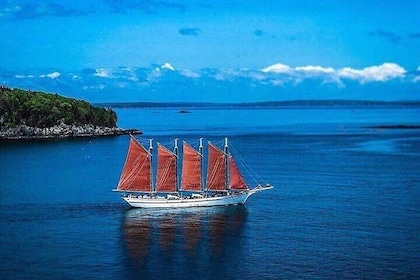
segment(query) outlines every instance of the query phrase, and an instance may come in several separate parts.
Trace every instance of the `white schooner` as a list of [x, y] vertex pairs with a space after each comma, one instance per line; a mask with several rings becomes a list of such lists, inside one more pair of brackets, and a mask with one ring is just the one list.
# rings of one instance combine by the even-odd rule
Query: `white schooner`
[[153, 171], [152, 158], [153, 144], [151, 139], [149, 143], [149, 149], [145, 148], [138, 140], [131, 135], [127, 156], [116, 191], [124, 193], [122, 197], [131, 207], [142, 208], [166, 208], [199, 207], [236, 205], [243, 205], [251, 195], [257, 192], [274, 188], [268, 184], [264, 186], [259, 185], [251, 190], [246, 184], [233, 158], [228, 150], [228, 142], [226, 137], [224, 151], [209, 142], [208, 147], [208, 159], [206, 182], [203, 182], [203, 144], [201, 138], [198, 151], [184, 141], [182, 152], [182, 168], [180, 185], [178, 175], [178, 140], [176, 139], [173, 153], [158, 142], [156, 181], [153, 185]]

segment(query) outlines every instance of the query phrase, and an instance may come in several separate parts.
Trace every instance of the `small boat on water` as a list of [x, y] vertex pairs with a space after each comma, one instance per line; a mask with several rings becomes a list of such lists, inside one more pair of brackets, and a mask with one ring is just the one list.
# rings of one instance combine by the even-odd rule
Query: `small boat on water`
[[[114, 191], [123, 192], [122, 198], [131, 206], [138, 208], [166, 208], [199, 207], [236, 205], [243, 205], [251, 195], [261, 191], [274, 188], [268, 184], [264, 186], [259, 185], [253, 189], [248, 188], [238, 167], [228, 149], [228, 141], [225, 137], [224, 150], [209, 142], [208, 147], [206, 182], [203, 181], [203, 144], [201, 138], [198, 151], [184, 141], [182, 152], [182, 171], [178, 172], [178, 139], [175, 140], [174, 151], [171, 151], [161, 144], [157, 144], [158, 148], [156, 178], [155, 185], [153, 181], [153, 169], [152, 158], [153, 144], [151, 139], [149, 143], [149, 148], [147, 149], [131, 135], [126, 159], [118, 185]], [[181, 180], [177, 177], [180, 173]]]

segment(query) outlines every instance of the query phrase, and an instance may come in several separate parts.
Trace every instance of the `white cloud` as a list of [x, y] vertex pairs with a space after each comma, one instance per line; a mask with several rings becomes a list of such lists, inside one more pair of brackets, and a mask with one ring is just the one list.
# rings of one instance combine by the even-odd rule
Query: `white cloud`
[[276, 86], [280, 86], [284, 85], [286, 81], [282, 80], [272, 80], [271, 83], [271, 85]]
[[124, 88], [128, 86], [128, 83], [126, 82], [120, 82], [116, 83], [117, 87], [122, 88]]
[[[50, 87], [65, 86], [94, 91], [118, 89], [122, 88], [131, 90], [137, 87], [144, 89], [162, 88], [176, 83], [188, 86], [198, 87], [214, 83], [220, 87], [232, 83], [233, 87], [248, 89], [260, 86], [265, 92], [273, 88], [284, 89], [322, 87], [326, 85], [327, 90], [350, 87], [355, 84], [382, 83], [386, 85], [386, 81], [397, 80], [417, 86], [420, 82], [420, 65], [416, 70], [408, 71], [394, 63], [385, 63], [360, 69], [348, 67], [337, 69], [325, 66], [311, 65], [292, 67], [285, 64], [277, 63], [260, 70], [243, 68], [229, 69], [204, 68], [197, 71], [175, 68], [168, 63], [161, 65], [156, 65], [146, 68], [127, 68], [123, 67], [113, 68], [82, 69], [78, 71], [66, 72], [59, 71], [50, 73], [39, 70], [34, 74], [16, 72], [6, 75], [7, 83], [35, 87], [38, 82]], [[55, 82], [60, 78], [60, 83]]]
[[[278, 74], [287, 75], [282, 79], [290, 79], [295, 81], [295, 83], [300, 83], [307, 77], [319, 77], [325, 82], [331, 82], [336, 83], [342, 86], [344, 85], [341, 79], [347, 79], [359, 81], [360, 83], [373, 82], [383, 82], [397, 78], [403, 78], [407, 72], [404, 68], [394, 63], [384, 63], [381, 65], [368, 67], [361, 69], [355, 69], [350, 67], [346, 67], [336, 70], [331, 67], [313, 66], [315, 65], [300, 66], [293, 68], [284, 64], [278, 63], [260, 70], [260, 72], [268, 74]], [[277, 76], [275, 85], [279, 84], [280, 79]]]
[[147, 75], [146, 79], [148, 82], [152, 82], [162, 76], [162, 74], [159, 68], [156, 68]]
[[169, 63], [165, 63], [159, 67], [155, 68], [154, 70], [150, 72], [146, 78], [147, 81], [152, 82], [163, 75], [162, 71], [160, 70], [167, 69], [171, 71], [175, 71], [175, 68]]
[[419, 76], [420, 72], [420, 66], [419, 66], [416, 71], [417, 71], [417, 72], [413, 80], [413, 82], [420, 82], [420, 74]]
[[300, 72], [306, 74], [334, 74], [335, 72], [334, 68], [330, 67], [324, 67], [316, 65], [299, 66], [294, 68], [293, 68], [288, 65], [280, 63], [277, 63], [260, 70], [262, 72], [267, 73], [288, 74], [292, 74], [295, 72]]
[[264, 74], [259, 71], [257, 72], [258, 71], [253, 72], [255, 71], [249, 71], [248, 73], [249, 77], [255, 80], [260, 81], [262, 81], [267, 78], [266, 77]]
[[413, 82], [420, 82], [420, 76], [416, 76], [413, 80]]
[[284, 64], [278, 63], [273, 65], [272, 65], [265, 68], [261, 69], [262, 72], [267, 73], [290, 73], [292, 72], [292, 68], [289, 66]]
[[333, 68], [329, 67], [325, 68], [321, 66], [317, 66], [309, 65], [308, 66], [296, 67], [295, 70], [298, 71], [308, 73], [319, 74], [317, 73], [331, 74], [335, 73], [335, 70]]
[[356, 80], [360, 81], [362, 83], [374, 81], [379, 81], [384, 82], [390, 79], [399, 78], [403, 78], [407, 71], [399, 65], [392, 63], [385, 63], [378, 66], [371, 66], [360, 70], [347, 67], [338, 70], [339, 77]]
[[216, 73], [213, 77], [215, 80], [222, 81], [227, 79], [227, 78], [223, 73], [219, 72], [220, 73]]
[[127, 79], [131, 81], [138, 82], [139, 80], [139, 78], [134, 75], [131, 76]]
[[18, 79], [32, 78], [35, 78], [35, 76], [31, 74], [27, 75], [17, 74], [13, 76]]
[[175, 71], [174, 67], [169, 63], [164, 63], [161, 67], [161, 69], [168, 69], [172, 71]]
[[[275, 86], [283, 85], [286, 83], [292, 82], [295, 84], [299, 84], [307, 78], [313, 78], [313, 77], [322, 79], [325, 84], [331, 82], [340, 84], [337, 74], [335, 69], [331, 67], [313, 66], [315, 65], [300, 66], [293, 68], [287, 65], [281, 63], [277, 63], [260, 70], [259, 73], [264, 76], [259, 76], [257, 80], [261, 81], [264, 79], [270, 79], [270, 83]], [[282, 76], [276, 76], [276, 74], [280, 74]]]
[[[58, 72], [52, 72], [54, 73], [44, 74], [39, 75], [40, 78], [46, 78], [55, 79], [60, 76], [62, 75]], [[32, 75], [27, 75], [29, 76], [25, 76], [28, 77]]]
[[101, 90], [105, 88], [106, 86], [103, 84], [99, 84], [101, 85], [93, 86], [84, 86], [82, 87], [84, 91], [85, 90]]
[[215, 73], [210, 72], [208, 75], [216, 80], [221, 81], [232, 81], [236, 78], [245, 76], [244, 72], [230, 69], [226, 70], [219, 70]]
[[181, 72], [181, 76], [182, 75], [189, 78], [199, 78], [200, 76], [200, 74], [192, 71], [190, 70], [181, 70], [180, 74]]
[[54, 79], [58, 78], [61, 74], [58, 72], [52, 72], [54, 73], [47, 74], [46, 77], [51, 78], [49, 79]]
[[129, 67], [118, 67], [120, 68], [116, 71], [112, 71], [112, 77], [117, 79], [124, 80], [124, 81], [127, 80], [133, 82], [138, 82], [139, 80], [135, 72], [135, 69], [133, 69]]
[[111, 77], [111, 72], [108, 70], [103, 68], [99, 68], [95, 70], [97, 72], [93, 74], [95, 75], [94, 76], [105, 78], [107, 78]]

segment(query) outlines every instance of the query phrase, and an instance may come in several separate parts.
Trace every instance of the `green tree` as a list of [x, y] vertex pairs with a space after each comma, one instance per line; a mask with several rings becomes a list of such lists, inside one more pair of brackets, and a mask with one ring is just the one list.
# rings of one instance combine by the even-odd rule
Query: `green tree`
[[90, 124], [98, 126], [116, 127], [117, 115], [112, 109], [108, 109], [95, 107], [85, 101], [64, 97], [57, 94], [51, 94], [40, 92], [34, 92], [17, 89], [11, 89], [0, 87], [0, 126], [12, 127], [23, 124], [35, 127], [49, 127], [61, 122], [78, 125]]

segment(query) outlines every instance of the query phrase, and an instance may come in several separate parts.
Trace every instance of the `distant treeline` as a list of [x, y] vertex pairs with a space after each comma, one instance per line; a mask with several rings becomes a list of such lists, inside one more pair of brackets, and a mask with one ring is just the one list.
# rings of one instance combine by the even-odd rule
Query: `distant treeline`
[[50, 127], [60, 123], [64, 123], [70, 125], [79, 125], [91, 124], [95, 126], [110, 127], [116, 127], [117, 116], [114, 110], [92, 106], [88, 102], [64, 97], [57, 94], [50, 94], [42, 92], [35, 92], [18, 89], [12, 89], [2, 86], [0, 88], [0, 127], [13, 127], [19, 125], [24, 125], [41, 128]]
[[118, 108], [163, 108], [167, 107], [178, 108], [248, 108], [281, 107], [350, 107], [385, 106], [409, 106], [420, 107], [420, 101], [380, 101], [358, 100], [292, 100], [290, 101], [273, 101], [263, 102], [241, 103], [219, 103], [197, 102], [128, 102], [106, 103], [99, 103], [95, 105], [100, 106]]

